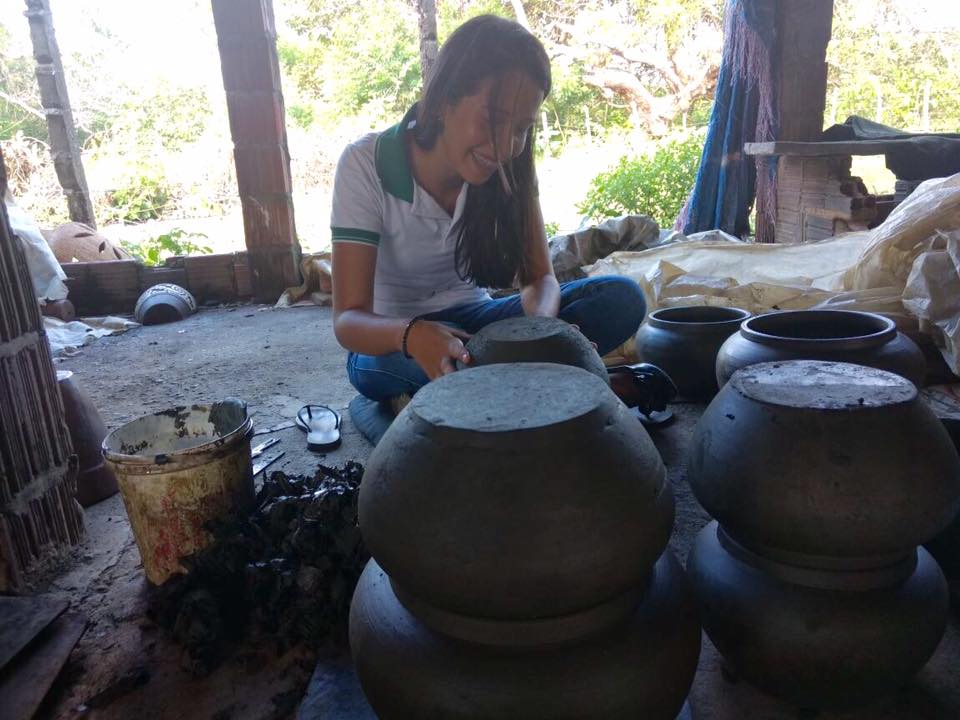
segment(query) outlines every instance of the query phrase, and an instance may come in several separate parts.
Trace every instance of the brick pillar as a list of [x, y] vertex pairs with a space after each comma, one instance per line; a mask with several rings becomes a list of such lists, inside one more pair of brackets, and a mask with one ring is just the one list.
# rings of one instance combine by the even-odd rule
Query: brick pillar
[[211, 0], [216, 29], [233, 143], [238, 186], [243, 212], [246, 246], [248, 250], [253, 295], [260, 301], [274, 302], [286, 287], [299, 284], [300, 248], [296, 238], [291, 187], [291, 176], [285, 124], [285, 112], [281, 88], [272, 0]]

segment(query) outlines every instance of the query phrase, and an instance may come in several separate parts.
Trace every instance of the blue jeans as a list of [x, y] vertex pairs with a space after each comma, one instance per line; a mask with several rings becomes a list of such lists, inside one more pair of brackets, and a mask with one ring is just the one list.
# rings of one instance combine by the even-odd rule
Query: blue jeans
[[[608, 276], [565, 282], [561, 286], [559, 317], [567, 322], [578, 325], [585, 336], [597, 344], [599, 354], [604, 355], [619, 346], [636, 332], [645, 314], [645, 304], [642, 292], [634, 281], [620, 276]], [[350, 382], [361, 394], [370, 399], [380, 401], [405, 393], [412, 394], [430, 380], [414, 360], [405, 358], [399, 351], [378, 357], [350, 352], [347, 361], [347, 371]], [[523, 315], [520, 296], [518, 295], [456, 306], [425, 315], [424, 319], [452, 324], [471, 334], [498, 320]]]

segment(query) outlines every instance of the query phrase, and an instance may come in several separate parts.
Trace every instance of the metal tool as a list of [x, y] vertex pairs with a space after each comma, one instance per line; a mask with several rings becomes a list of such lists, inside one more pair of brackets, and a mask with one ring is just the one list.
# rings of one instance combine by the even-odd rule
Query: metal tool
[[263, 454], [263, 452], [271, 447], [276, 444], [280, 442], [280, 438], [272, 438], [257, 446], [252, 449], [251, 454], [251, 458], [256, 458]]

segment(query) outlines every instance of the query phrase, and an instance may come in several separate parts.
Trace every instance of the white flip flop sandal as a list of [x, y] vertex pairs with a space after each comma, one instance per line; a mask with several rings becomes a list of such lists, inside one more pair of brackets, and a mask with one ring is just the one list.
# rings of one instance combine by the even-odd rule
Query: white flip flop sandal
[[341, 443], [341, 415], [328, 406], [324, 405], [305, 405], [297, 412], [296, 424], [307, 433], [307, 441], [308, 449], [317, 452], [327, 452], [338, 448]]

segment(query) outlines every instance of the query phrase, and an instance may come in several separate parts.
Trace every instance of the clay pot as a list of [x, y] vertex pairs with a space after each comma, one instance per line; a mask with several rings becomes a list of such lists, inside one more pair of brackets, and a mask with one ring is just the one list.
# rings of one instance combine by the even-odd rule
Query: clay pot
[[445, 376], [421, 389], [388, 429], [369, 459], [359, 497], [360, 524], [367, 548], [398, 585], [429, 604], [460, 614], [497, 619], [516, 619], [565, 615], [599, 604], [640, 584], [668, 541], [673, 518], [673, 498], [659, 454], [643, 428], [600, 379], [581, 369], [542, 362], [479, 367]]
[[[360, 579], [350, 608], [350, 643], [361, 685], [377, 716], [384, 720], [413, 718], [476, 719], [500, 718], [602, 720], [630, 719], [673, 720], [681, 710], [696, 669], [700, 646], [699, 622], [686, 579], [677, 561], [667, 552], [660, 557], [637, 600], [622, 615], [601, 626], [557, 644], [541, 645], [530, 636], [532, 622], [486, 622], [492, 642], [467, 641], [433, 630], [400, 602], [385, 572], [371, 559]], [[546, 632], [544, 627], [532, 629], [534, 634]]]
[[722, 387], [738, 369], [758, 363], [794, 359], [807, 359], [854, 363], [891, 371], [903, 376], [918, 386], [923, 384], [926, 366], [923, 354], [914, 342], [897, 330], [894, 322], [888, 318], [872, 313], [832, 310], [807, 310], [771, 313], [754, 317], [743, 322], [738, 333], [731, 336], [720, 349], [716, 363], [717, 384]]
[[[749, 562], [750, 556], [729, 550], [714, 521], [699, 534], [687, 562], [687, 571], [698, 596], [705, 631], [735, 673], [763, 690], [805, 708], [844, 708], [867, 702], [906, 683], [933, 654], [946, 628], [948, 607], [947, 586], [935, 561], [921, 547], [914, 556], [914, 563], [902, 581], [858, 592], [845, 592], [829, 587], [812, 587], [798, 583], [786, 567], [786, 580], [771, 572], [771, 562], [759, 567]], [[839, 578], [838, 585], [848, 585], [847, 579]]]
[[636, 335], [637, 353], [640, 361], [653, 364], [663, 369], [675, 383], [681, 396], [692, 399], [709, 398], [717, 392], [716, 365], [717, 353], [727, 338], [738, 330], [742, 322], [751, 316], [747, 310], [724, 307], [691, 306], [659, 309], [649, 314]]
[[150, 287], [141, 294], [135, 306], [134, 315], [137, 321], [144, 325], [160, 324], [182, 320], [197, 311], [196, 301], [190, 292], [180, 286], [169, 283], [162, 283]]
[[688, 467], [689, 484], [700, 503], [736, 540], [773, 559], [813, 567], [868, 567], [887, 564], [941, 531], [960, 508], [960, 461], [948, 435], [935, 415], [919, 397], [916, 386], [898, 375], [862, 366], [814, 361], [792, 361], [754, 365], [737, 372], [710, 404], [695, 430]]
[[484, 327], [469, 340], [466, 346], [471, 355], [470, 367], [503, 363], [548, 362], [578, 367], [593, 373], [609, 384], [606, 369], [603, 362], [587, 338], [578, 330], [568, 323], [557, 318], [539, 317], [515, 317], [495, 322]]
[[107, 434], [107, 430], [99, 413], [92, 400], [75, 379], [72, 371], [57, 371], [57, 379], [64, 405], [65, 421], [70, 434], [74, 453], [78, 456], [79, 468], [77, 483], [76, 498], [83, 507], [87, 507], [113, 495], [119, 491], [116, 477], [111, 468], [105, 463], [101, 450], [101, 443]]

